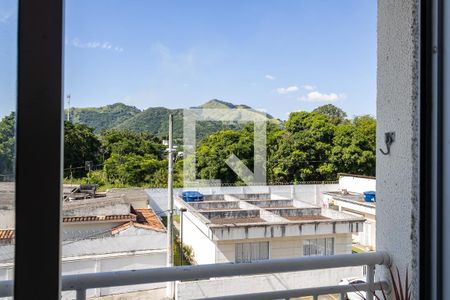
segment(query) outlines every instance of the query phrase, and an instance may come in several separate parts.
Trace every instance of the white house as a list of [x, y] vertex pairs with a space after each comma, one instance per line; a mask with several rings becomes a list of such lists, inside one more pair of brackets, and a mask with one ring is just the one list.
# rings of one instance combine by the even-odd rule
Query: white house
[[352, 234], [362, 231], [364, 218], [347, 214], [282, 197], [266, 194], [220, 195], [205, 195], [205, 201], [185, 203], [181, 198], [176, 198], [177, 205], [185, 207], [187, 211], [183, 214], [182, 226], [183, 230], [183, 242], [192, 248], [195, 262], [199, 264], [234, 262], [245, 262], [275, 258], [282, 258], [309, 255], [327, 255], [351, 253], [352, 241]]
[[[62, 271], [63, 275], [161, 267], [166, 265], [166, 229], [152, 209], [148, 209], [148, 194], [142, 189], [115, 189], [95, 198], [69, 201], [65, 201], [63, 207], [63, 218], [62, 229], [63, 233], [62, 252]], [[96, 297], [108, 295], [129, 293], [145, 290], [147, 296], [154, 298], [163, 298], [165, 294], [165, 283], [136, 285], [88, 290], [87, 297]], [[0, 233], [0, 280], [12, 279], [14, 244], [14, 229], [2, 229]], [[75, 292], [64, 292], [61, 299], [75, 299]]]
[[[183, 243], [189, 245], [193, 251], [194, 259], [197, 264], [251, 262], [260, 260], [318, 255], [350, 254], [352, 250], [352, 234], [362, 231], [364, 218], [359, 217], [270, 193], [249, 193], [245, 194], [206, 194], [202, 202], [184, 202], [180, 197], [176, 197], [176, 206], [186, 208], [182, 218]], [[317, 283], [335, 285], [343, 278], [363, 276], [363, 267], [350, 267], [306, 272], [272, 273], [262, 275], [221, 278], [209, 280], [177, 282], [177, 300], [193, 299], [254, 292], [273, 291], [283, 289], [303, 288], [317, 286]]]

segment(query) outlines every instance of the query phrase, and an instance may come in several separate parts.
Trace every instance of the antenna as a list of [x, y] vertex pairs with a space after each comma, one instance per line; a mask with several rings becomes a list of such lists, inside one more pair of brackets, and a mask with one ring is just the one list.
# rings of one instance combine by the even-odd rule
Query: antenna
[[70, 121], [70, 104], [71, 96], [69, 93], [67, 96], [68, 108], [67, 117], [67, 121], [71, 122]]

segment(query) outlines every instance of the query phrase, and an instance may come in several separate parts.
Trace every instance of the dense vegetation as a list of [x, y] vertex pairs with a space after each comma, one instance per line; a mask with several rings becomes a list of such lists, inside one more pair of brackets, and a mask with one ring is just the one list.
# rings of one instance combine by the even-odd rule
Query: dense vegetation
[[[120, 103], [97, 108], [73, 108], [70, 110], [71, 118], [78, 124], [84, 124], [93, 128], [96, 134], [103, 130], [112, 129], [128, 130], [138, 132], [146, 132], [163, 139], [167, 139], [168, 127], [168, 118], [169, 114], [173, 114], [174, 124], [174, 139], [181, 140], [183, 136], [183, 109], [170, 109], [162, 107], [152, 107], [141, 111], [135, 107]], [[212, 133], [225, 129], [239, 129], [243, 127], [238, 124], [229, 124], [221, 122], [210, 122], [197, 127], [197, 137], [202, 138]], [[223, 109], [252, 109], [245, 105], [238, 105], [214, 99], [194, 108]], [[280, 122], [269, 115], [269, 116], [276, 124]], [[257, 115], [261, 112], [254, 111]]]
[[[102, 130], [113, 128], [117, 126], [127, 120], [140, 113], [141, 111], [135, 107], [126, 105], [121, 103], [114, 103], [116, 104], [109, 105], [102, 107], [94, 108], [70, 108], [70, 116], [74, 123], [87, 125], [95, 130], [95, 132], [99, 132]], [[68, 112], [66, 109], [66, 115]]]
[[15, 114], [11, 113], [10, 115], [4, 117], [0, 122], [0, 176], [1, 174], [0, 180], [2, 180], [4, 176], [8, 176], [14, 173], [14, 165], [15, 143], [14, 135], [15, 121]]
[[[342, 172], [365, 175], [375, 175], [375, 146], [376, 120], [370, 116], [360, 116], [349, 120], [344, 111], [332, 105], [325, 105], [311, 112], [292, 112], [285, 123], [269, 121], [267, 128], [267, 182], [289, 182], [335, 180], [337, 173]], [[167, 179], [167, 157], [161, 138], [157, 134], [127, 129], [110, 129], [97, 132], [88, 125], [65, 122], [65, 138], [64, 175], [66, 179], [81, 182], [97, 183], [102, 186], [165, 186]], [[219, 179], [224, 183], [240, 183], [240, 179], [224, 162], [231, 154], [235, 154], [249, 169], [253, 171], [253, 127], [251, 123], [237, 125], [204, 124], [196, 125], [204, 130], [197, 145], [196, 157], [197, 177], [201, 179]], [[0, 174], [8, 174], [13, 172], [14, 136], [14, 113], [0, 121]], [[178, 157], [175, 164], [175, 186], [182, 186], [183, 157]], [[85, 166], [86, 161], [92, 161], [92, 167], [90, 171]]]

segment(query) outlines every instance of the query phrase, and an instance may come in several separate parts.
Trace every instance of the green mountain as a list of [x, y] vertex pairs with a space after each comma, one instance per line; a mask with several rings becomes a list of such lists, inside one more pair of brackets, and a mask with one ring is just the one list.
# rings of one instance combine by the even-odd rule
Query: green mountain
[[[107, 105], [102, 107], [76, 108], [70, 108], [70, 117], [73, 122], [78, 123], [85, 124], [95, 129], [96, 132], [106, 129], [114, 128], [123, 122], [142, 112], [139, 109], [133, 106], [129, 106], [122, 103], [116, 103], [111, 105]], [[67, 110], [65, 111], [66, 115], [67, 115]]]
[[[173, 114], [174, 126], [174, 139], [181, 139], [183, 131], [183, 109], [170, 109], [162, 107], [152, 107], [141, 111], [137, 108], [120, 103], [96, 108], [75, 108], [71, 109], [72, 118], [75, 122], [85, 124], [93, 127], [97, 133], [103, 129], [115, 128], [140, 132], [149, 132], [161, 138], [167, 138], [168, 128], [168, 118], [169, 114]], [[206, 121], [204, 122], [198, 122], [196, 128], [198, 140], [211, 133], [224, 129], [235, 129], [242, 128], [243, 124], [235, 122]], [[214, 109], [249, 109], [258, 114], [263, 114], [257, 111], [246, 105], [235, 105], [221, 100], [213, 99], [197, 107], [191, 108]], [[281, 122], [269, 115], [266, 116], [275, 124], [280, 124]]]

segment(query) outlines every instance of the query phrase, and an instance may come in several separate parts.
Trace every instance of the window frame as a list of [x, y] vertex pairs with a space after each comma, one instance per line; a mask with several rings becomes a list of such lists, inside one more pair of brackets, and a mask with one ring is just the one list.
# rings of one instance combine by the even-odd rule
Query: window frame
[[[14, 289], [14, 299], [61, 299], [61, 220], [63, 137], [63, 27], [64, 0], [44, 0], [36, 1], [18, 0], [18, 59], [16, 137], [16, 193]], [[45, 169], [45, 176], [41, 175]]]
[[[302, 255], [305, 256], [330, 256], [335, 254], [335, 238], [333, 237], [325, 237], [323, 238], [304, 239], [302, 242]], [[323, 254], [318, 254], [319, 244], [319, 240], [324, 242]], [[332, 250], [332, 254], [328, 254], [329, 252], [328, 250], [329, 240], [331, 240]], [[311, 248], [312, 242], [314, 243], [315, 247], [315, 254], [311, 254]], [[306, 254], [305, 250], [305, 246], [309, 247], [308, 248], [308, 254]], [[307, 243], [308, 245], [305, 244]]]
[[[270, 242], [268, 241], [260, 241], [258, 242], [250, 242], [236, 243], [235, 246], [235, 263], [247, 263], [259, 261], [266, 260], [270, 259]], [[261, 248], [262, 244], [268, 245], [267, 246], [267, 258], [259, 259], [253, 259], [252, 256], [252, 247], [257, 244], [258, 244], [259, 247], [258, 252], [260, 257], [261, 255]], [[244, 250], [246, 246], [249, 248], [249, 260], [238, 260], [238, 254], [240, 250], [242, 250], [242, 254], [241, 256], [243, 259], [244, 255]]]
[[[16, 236], [15, 259], [15, 299], [33, 299], [37, 291], [42, 299], [59, 299], [60, 279], [60, 201], [62, 178], [62, 102], [63, 12], [63, 0], [47, 0], [33, 1], [19, 0], [19, 24], [17, 128], [16, 169]], [[425, 1], [419, 0], [420, 6], [420, 79], [420, 120], [419, 124], [420, 136], [420, 168], [419, 203], [420, 207], [419, 262], [419, 293], [422, 299], [441, 299], [443, 294], [442, 267], [443, 251], [442, 246], [442, 211], [443, 199], [442, 195], [444, 179], [442, 175], [442, 144], [444, 140], [439, 125], [442, 125], [442, 113], [437, 112], [442, 105], [442, 70], [436, 57], [443, 54], [440, 44], [442, 40], [442, 0]], [[34, 187], [45, 188], [45, 200], [38, 205], [28, 199], [36, 199], [36, 193], [32, 192]], [[37, 158], [25, 150], [40, 146], [46, 144], [47, 155]], [[41, 224], [40, 232], [45, 232], [45, 238], [39, 237], [33, 224]], [[45, 176], [37, 176], [44, 165], [47, 171]], [[38, 130], [47, 130], [45, 135], [35, 135]], [[46, 277], [39, 273], [45, 269]]]

